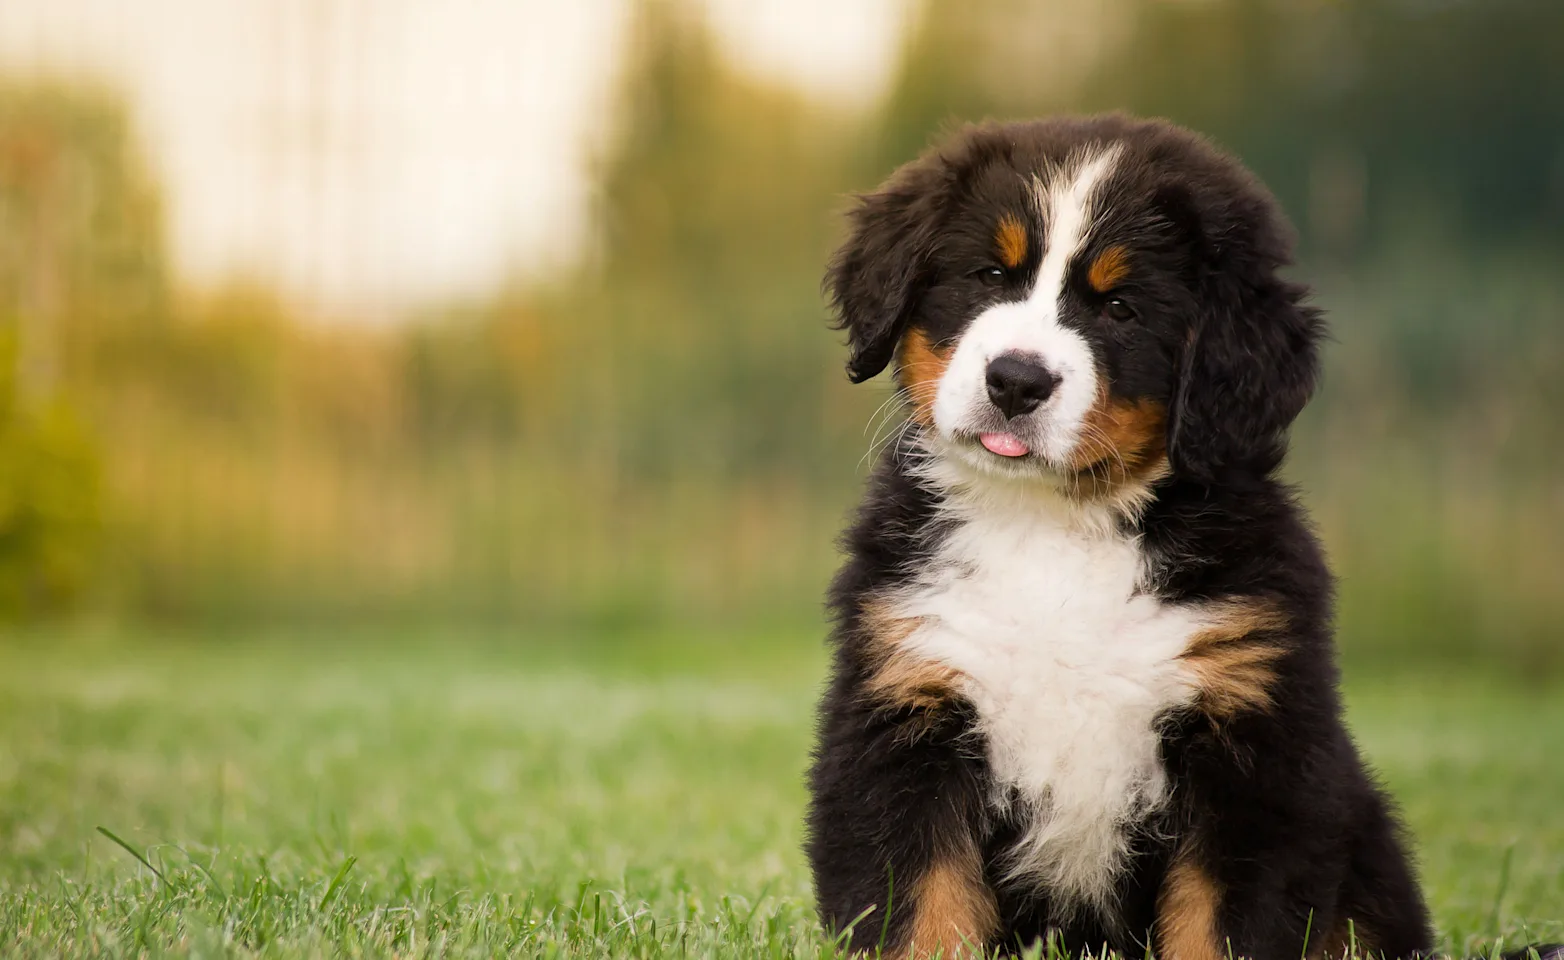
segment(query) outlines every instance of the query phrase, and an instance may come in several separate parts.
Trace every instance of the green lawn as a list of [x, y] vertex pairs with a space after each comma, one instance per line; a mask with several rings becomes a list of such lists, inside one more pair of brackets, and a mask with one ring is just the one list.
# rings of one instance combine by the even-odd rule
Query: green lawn
[[[824, 658], [813, 640], [749, 638], [517, 641], [315, 636], [210, 639], [12, 637], [0, 646], [0, 951], [48, 956], [102, 953], [293, 956], [335, 955], [830, 956], [814, 922], [799, 838], [810, 711]], [[1349, 689], [1357, 735], [1405, 806], [1446, 946], [1465, 952], [1498, 934], [1564, 937], [1564, 685], [1514, 692], [1498, 682], [1451, 674], [1354, 680]]]

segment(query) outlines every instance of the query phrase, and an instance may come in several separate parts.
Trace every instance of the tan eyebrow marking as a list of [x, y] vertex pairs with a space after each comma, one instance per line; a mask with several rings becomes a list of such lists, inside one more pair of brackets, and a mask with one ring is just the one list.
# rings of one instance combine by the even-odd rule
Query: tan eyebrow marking
[[1089, 285], [1098, 293], [1106, 293], [1125, 278], [1129, 271], [1129, 260], [1127, 248], [1119, 245], [1107, 247], [1098, 255], [1088, 269], [1087, 278]]
[[1025, 261], [1028, 250], [1028, 240], [1026, 228], [1018, 217], [1011, 213], [1006, 213], [1000, 219], [996, 230], [995, 239], [1001, 261], [1005, 267], [1012, 269], [1018, 267]]

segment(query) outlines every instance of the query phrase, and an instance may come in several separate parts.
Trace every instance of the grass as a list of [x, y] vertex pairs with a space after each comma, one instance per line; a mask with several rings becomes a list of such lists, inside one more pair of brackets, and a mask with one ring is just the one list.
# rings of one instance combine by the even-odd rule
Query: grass
[[[0, 953], [40, 956], [107, 954], [295, 957], [333, 955], [832, 957], [816, 925], [799, 842], [810, 712], [824, 657], [812, 639], [786, 638], [567, 638], [511, 644], [427, 635], [423, 637], [15, 638], [0, 646]], [[1405, 807], [1446, 948], [1465, 954], [1490, 941], [1564, 937], [1564, 685], [1537, 685], [1522, 694], [1482, 676], [1441, 674], [1355, 679], [1349, 689], [1356, 732]]]

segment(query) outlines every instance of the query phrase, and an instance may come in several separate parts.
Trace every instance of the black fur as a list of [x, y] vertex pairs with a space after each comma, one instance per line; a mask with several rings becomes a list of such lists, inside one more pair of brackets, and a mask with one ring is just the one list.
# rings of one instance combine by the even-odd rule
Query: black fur
[[894, 347], [929, 279], [929, 263], [936, 249], [943, 193], [940, 169], [929, 166], [910, 166], [902, 169], [875, 194], [865, 197], [851, 214], [856, 240], [840, 250], [828, 268], [826, 284], [843, 326], [848, 330], [850, 353], [847, 369], [850, 380], [858, 384], [880, 373], [891, 360]]
[[1163, 603], [1184, 604], [1234, 597], [1265, 598], [1285, 616], [1272, 708], [1217, 723], [1193, 709], [1165, 718], [1161, 747], [1173, 801], [1143, 825], [1112, 916], [1061, 914], [1045, 895], [1002, 885], [996, 866], [1019, 828], [990, 803], [992, 784], [969, 704], [954, 700], [932, 717], [883, 708], [864, 693], [875, 663], [867, 641], [864, 602], [913, 576], [944, 536], [935, 492], [907, 472], [917, 435], [893, 447], [877, 465], [858, 516], [843, 539], [847, 559], [831, 589], [836, 660], [820, 714], [807, 842], [822, 918], [831, 931], [857, 920], [850, 943], [860, 949], [905, 946], [917, 882], [930, 863], [970, 836], [980, 845], [1000, 914], [992, 944], [1018, 948], [1051, 934], [1075, 950], [1108, 947], [1137, 958], [1156, 948], [1156, 900], [1175, 848], [1194, 845], [1222, 891], [1218, 931], [1232, 956], [1293, 960], [1351, 924], [1368, 948], [1391, 957], [1414, 957], [1433, 946], [1429, 921], [1393, 810], [1365, 768], [1343, 725], [1331, 631], [1332, 581], [1319, 546], [1290, 490], [1274, 476], [1285, 451], [1285, 432], [1313, 391], [1322, 321], [1303, 301], [1304, 289], [1277, 276], [1290, 257], [1289, 231], [1269, 195], [1244, 170], [1195, 136], [1162, 123], [1107, 117], [971, 128], [898, 172], [851, 215], [852, 235], [831, 263], [826, 282], [850, 341], [849, 375], [857, 382], [884, 370], [906, 331], [919, 328], [935, 343], [952, 343], [983, 305], [1021, 290], [1038, 254], [998, 288], [970, 279], [988, 241], [995, 211], [1015, 205], [1028, 177], [1085, 142], [1121, 141], [1126, 150], [1105, 195], [1103, 238], [1131, 246], [1137, 269], [1127, 288], [1141, 316], [1132, 330], [1103, 321], [1093, 292], [1076, 287], [1078, 329], [1092, 342], [1115, 394], [1165, 404], [1169, 474], [1156, 480], [1150, 505], [1122, 521], [1140, 535]]

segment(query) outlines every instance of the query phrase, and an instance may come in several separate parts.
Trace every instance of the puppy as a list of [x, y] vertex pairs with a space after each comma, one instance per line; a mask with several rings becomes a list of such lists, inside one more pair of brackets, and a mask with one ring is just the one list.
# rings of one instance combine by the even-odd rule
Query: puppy
[[1279, 271], [1290, 262], [1290, 232], [1270, 195], [1248, 172], [1200, 137], [1162, 122], [1110, 116], [971, 127], [899, 170], [851, 213], [851, 234], [830, 265], [825, 282], [848, 338], [853, 382], [894, 367], [907, 425], [876, 465], [829, 598], [836, 618], [834, 672], [820, 708], [807, 846], [823, 921], [857, 949], [904, 957], [1023, 947], [1050, 936], [1063, 948], [1182, 960], [1329, 958], [1351, 951], [1409, 958], [1432, 947], [1430, 923], [1395, 816], [1344, 729], [1331, 630], [1331, 575], [1295, 496], [1277, 477], [1289, 428], [1316, 386], [1322, 318]]

